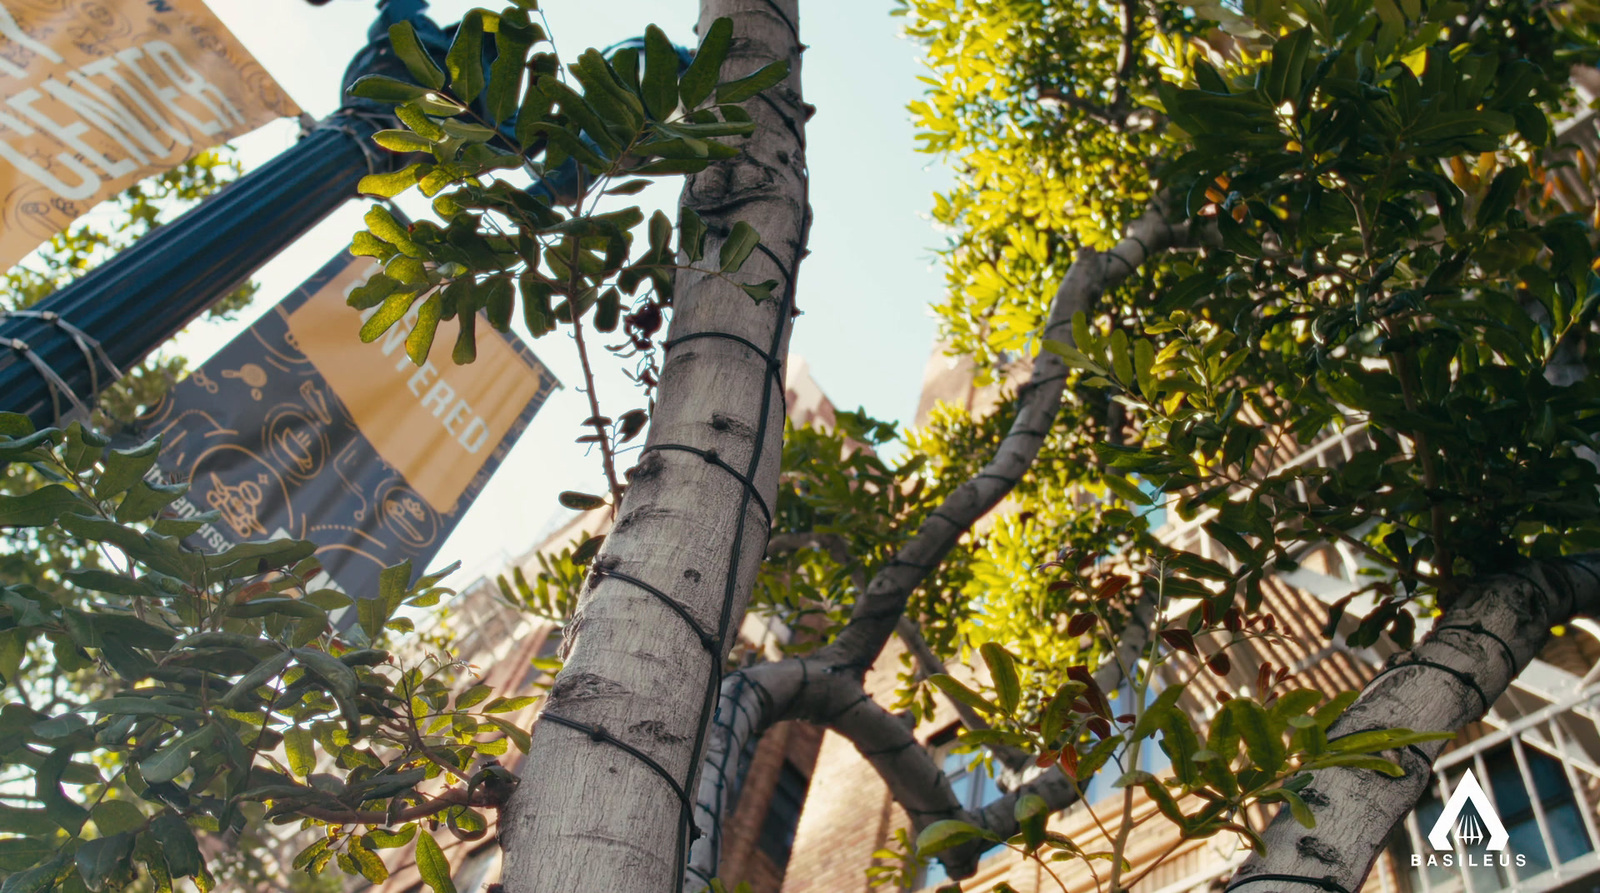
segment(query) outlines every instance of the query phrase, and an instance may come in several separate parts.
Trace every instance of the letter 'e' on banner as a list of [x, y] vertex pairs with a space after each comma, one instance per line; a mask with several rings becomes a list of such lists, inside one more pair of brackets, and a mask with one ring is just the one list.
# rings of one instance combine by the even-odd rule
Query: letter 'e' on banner
[[96, 204], [146, 177], [170, 169], [201, 152], [279, 117], [299, 115], [298, 107], [200, 0], [0, 0], [0, 271], [8, 268]]

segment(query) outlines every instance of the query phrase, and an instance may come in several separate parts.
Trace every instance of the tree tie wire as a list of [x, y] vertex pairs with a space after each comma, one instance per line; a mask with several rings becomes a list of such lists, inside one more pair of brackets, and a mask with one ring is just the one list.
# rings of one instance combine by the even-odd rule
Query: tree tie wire
[[1252, 883], [1262, 881], [1272, 881], [1290, 883], [1299, 883], [1314, 886], [1330, 893], [1351, 893], [1346, 888], [1329, 877], [1312, 877], [1299, 875], [1268, 873], [1262, 873], [1236, 879], [1226, 887], [1224, 893], [1229, 893], [1239, 887]]
[[[722, 661], [737, 585], [748, 507], [752, 497], [766, 516], [766, 532], [770, 535], [772, 515], [752, 480], [762, 461], [774, 389], [765, 385], [764, 379], [757, 425], [747, 469], [742, 475], [722, 461], [714, 452], [673, 445], [660, 445], [656, 449], [674, 448], [698, 453], [731, 473], [743, 484], [725, 579], [723, 596], [716, 634], [713, 666], [709, 675], [691, 753], [690, 778], [693, 778], [719, 698], [722, 678]], [[789, 323], [794, 299], [794, 276], [770, 249], [758, 242], [756, 247], [784, 274], [784, 282], [769, 345], [765, 351], [756, 350], [771, 369], [781, 347], [784, 333]], [[691, 828], [696, 837], [700, 831], [693, 823], [693, 805], [685, 794], [679, 826], [678, 852], [681, 865], [686, 863], [694, 838], [685, 836]], [[686, 871], [675, 871], [674, 891], [682, 893]], [[780, 380], [778, 390], [781, 399], [787, 398]]]
[[[589, 737], [591, 741], [608, 744], [628, 753], [665, 780], [680, 800], [685, 810], [692, 812], [693, 804], [683, 786], [674, 778], [672, 774], [647, 754], [624, 741], [612, 735], [602, 727], [594, 726], [545, 711], [539, 719], [551, 721], [583, 733]], [[691, 839], [699, 837], [701, 831], [691, 823]]]
[[93, 399], [100, 393], [99, 368], [102, 364], [111, 373], [113, 381], [121, 379], [124, 375], [105, 351], [101, 342], [54, 311], [22, 310], [0, 311], [0, 318], [11, 317], [38, 319], [63, 331], [72, 339], [83, 355], [90, 372], [91, 382], [89, 397]]
[[708, 651], [714, 653], [716, 648], [716, 639], [693, 616], [684, 605], [654, 586], [628, 574], [595, 564], [591, 572], [595, 577], [609, 577], [628, 583], [654, 597], [680, 616], [700, 640], [703, 647]]
[[727, 340], [745, 346], [764, 361], [775, 385], [782, 391], [786, 390], [782, 375], [782, 363], [751, 341], [735, 334], [715, 331], [703, 331], [685, 335], [668, 341], [663, 344], [664, 349], [669, 351], [677, 345], [694, 340], [707, 339]]
[[19, 338], [0, 338], [0, 346], [8, 347], [28, 361], [45, 380], [50, 390], [54, 419], [59, 424], [62, 416], [60, 398], [63, 393], [74, 407], [86, 413], [88, 409], [64, 379], [41, 357], [34, 351], [29, 343]]
[[1369, 688], [1384, 676], [1401, 669], [1414, 666], [1426, 667], [1439, 670], [1454, 677], [1472, 690], [1478, 697], [1483, 706], [1483, 710], [1487, 712], [1492, 703], [1482, 688], [1468, 673], [1435, 661], [1423, 659], [1415, 659], [1398, 663], [1380, 672], [1369, 684]]
[[1513, 650], [1505, 639], [1477, 622], [1467, 625], [1461, 625], [1439, 626], [1434, 629], [1435, 634], [1451, 630], [1457, 630], [1486, 636], [1494, 640], [1502, 649], [1507, 662], [1508, 670], [1514, 675], [1517, 669], [1517, 659]]
[[1600, 574], [1598, 574], [1584, 563], [1569, 557], [1563, 557], [1559, 562], [1576, 568], [1582, 571], [1595, 581], [1597, 585], [1600, 585]]
[[[641, 455], [659, 451], [676, 451], [685, 452], [700, 456], [704, 461], [722, 469], [739, 481], [743, 486], [747, 497], [754, 499], [756, 505], [766, 518], [769, 530], [772, 523], [772, 514], [750, 476], [739, 471], [722, 459], [715, 449], [705, 449], [679, 444], [658, 444], [646, 448]], [[758, 447], [756, 455], [760, 452]], [[760, 432], [764, 436], [764, 431]]]

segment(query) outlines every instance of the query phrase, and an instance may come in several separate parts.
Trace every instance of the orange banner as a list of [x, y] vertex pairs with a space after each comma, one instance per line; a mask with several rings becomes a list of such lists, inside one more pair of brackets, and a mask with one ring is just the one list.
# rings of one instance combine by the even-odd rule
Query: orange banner
[[403, 343], [417, 322], [417, 307], [375, 342], [364, 344], [357, 337], [364, 321], [377, 307], [361, 314], [346, 305], [348, 295], [382, 267], [375, 262], [360, 258], [338, 273], [287, 316], [287, 324], [296, 344], [343, 402], [355, 424], [379, 455], [406, 478], [410, 485], [437, 512], [451, 512], [483, 468], [493, 447], [526, 422], [523, 417], [529, 405], [541, 405], [557, 382], [519, 341], [495, 333], [479, 318], [478, 358], [472, 364], [457, 366], [451, 358], [454, 323], [441, 325], [427, 360], [420, 368], [408, 358]]
[[203, 150], [247, 132], [275, 118], [299, 114], [299, 109], [200, 0], [0, 0], [0, 270], [5, 270], [99, 202], [147, 176], [168, 170]]

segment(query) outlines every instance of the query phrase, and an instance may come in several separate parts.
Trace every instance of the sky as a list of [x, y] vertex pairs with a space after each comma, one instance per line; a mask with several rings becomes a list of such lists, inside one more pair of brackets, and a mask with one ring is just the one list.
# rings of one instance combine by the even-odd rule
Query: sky
[[[808, 256], [798, 274], [797, 305], [803, 313], [794, 329], [791, 356], [803, 357], [821, 387], [840, 409], [865, 408], [879, 418], [910, 422], [937, 327], [928, 309], [943, 289], [936, 251], [944, 239], [927, 218], [933, 194], [949, 180], [940, 161], [914, 151], [913, 131], [904, 105], [920, 93], [922, 68], [916, 46], [901, 37], [889, 0], [806, 0], [802, 20], [804, 97], [819, 110], [806, 128], [814, 221]], [[555, 499], [561, 490], [604, 492], [599, 457], [573, 442], [589, 412], [572, 341], [559, 331], [529, 344], [566, 386], [551, 397], [440, 552], [438, 563], [461, 560], [464, 570], [449, 582], [462, 587], [477, 576], [500, 573], [508, 559], [523, 554], [570, 515]], [[365, 41], [376, 4], [367, 0], [336, 0], [320, 8], [295, 0], [206, 0], [207, 4], [306, 112], [319, 119], [337, 108], [341, 72]], [[541, 5], [559, 51], [568, 61], [589, 46], [603, 47], [639, 33], [652, 21], [678, 43], [693, 47], [697, 3], [687, 0], [549, 0]], [[199, 363], [348, 244], [367, 205], [352, 200], [291, 246], [255, 275], [262, 292], [253, 309], [231, 323], [197, 323], [170, 347]], [[299, 124], [283, 119], [234, 142], [247, 171], [294, 144]], [[640, 404], [632, 385], [614, 370], [596, 382], [603, 408], [613, 416]], [[674, 214], [679, 184], [667, 180], [630, 200]], [[439, 0], [429, 11], [441, 25], [456, 21], [473, 3]], [[401, 203], [420, 215], [423, 205]]]

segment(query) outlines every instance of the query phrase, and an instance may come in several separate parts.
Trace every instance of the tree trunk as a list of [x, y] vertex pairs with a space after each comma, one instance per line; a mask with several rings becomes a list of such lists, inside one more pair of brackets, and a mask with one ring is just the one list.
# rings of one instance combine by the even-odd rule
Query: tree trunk
[[685, 793], [694, 791], [726, 656], [735, 639], [765, 548], [776, 491], [785, 414], [781, 362], [787, 348], [796, 268], [804, 250], [808, 221], [803, 129], [808, 110], [801, 100], [796, 0], [702, 0], [699, 31], [723, 15], [735, 23], [724, 79], [739, 78], [776, 59], [790, 62], [790, 78], [745, 105], [759, 126], [738, 156], [689, 179], [682, 198], [710, 227], [705, 263], [714, 263], [720, 242], [738, 220], [754, 226], [770, 256], [758, 248], [735, 278], [749, 282], [778, 280], [773, 299], [758, 304], [727, 280], [685, 271], [677, 275], [673, 316], [654, 419], [616, 520], [566, 633], [567, 660], [543, 708], [518, 790], [500, 817], [506, 893], [546, 893], [569, 890], [660, 891], [679, 889], [692, 828]]
[[[1401, 727], [1421, 731], [1455, 731], [1480, 718], [1543, 647], [1553, 626], [1600, 609], [1600, 555], [1565, 561], [1540, 563], [1511, 574], [1484, 578], [1471, 587], [1437, 621], [1432, 632], [1408, 652], [1397, 656], [1329, 730], [1329, 738], [1366, 730]], [[1432, 763], [1447, 743], [1441, 740], [1384, 754], [1407, 770], [1405, 776], [1395, 779], [1369, 770], [1334, 768], [1320, 770], [1301, 794], [1317, 820], [1315, 828], [1307, 830], [1282, 809], [1265, 831], [1266, 854], [1255, 854], [1240, 867], [1231, 885], [1249, 893], [1328, 893], [1334, 883], [1347, 892], [1359, 890], [1391, 834], [1428, 789]], [[1314, 883], [1289, 880], [1309, 877]]]

